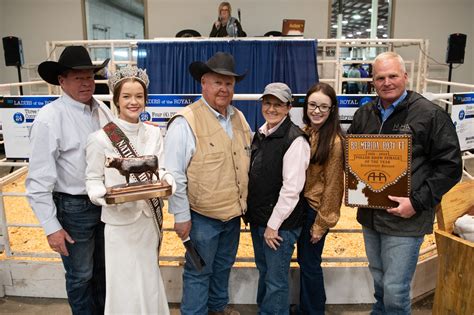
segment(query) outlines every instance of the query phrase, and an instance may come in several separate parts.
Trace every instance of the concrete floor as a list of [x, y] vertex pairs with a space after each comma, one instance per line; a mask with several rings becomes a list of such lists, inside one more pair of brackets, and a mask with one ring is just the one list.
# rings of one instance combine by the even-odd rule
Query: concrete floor
[[[63, 299], [37, 298], [6, 296], [0, 299], [0, 314], [24, 314], [47, 315], [62, 315], [71, 314], [67, 300]], [[327, 305], [326, 315], [359, 315], [368, 314], [372, 305], [363, 304], [358, 305], [352, 304], [350, 305]], [[431, 315], [434, 294], [432, 293], [414, 302], [412, 309], [412, 315]], [[243, 315], [252, 315], [257, 313], [257, 309], [255, 305], [235, 305], [234, 307]], [[180, 315], [178, 304], [170, 305], [171, 311], [171, 315]]]

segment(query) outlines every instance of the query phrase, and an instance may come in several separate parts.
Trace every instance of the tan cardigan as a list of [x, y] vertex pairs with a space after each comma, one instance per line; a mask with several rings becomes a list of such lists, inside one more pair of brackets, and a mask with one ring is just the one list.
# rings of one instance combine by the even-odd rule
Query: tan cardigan
[[[312, 236], [321, 236], [330, 228], [335, 226], [339, 219], [344, 187], [344, 156], [341, 137], [337, 136], [332, 144], [328, 159], [324, 165], [310, 163], [306, 173], [306, 182], [304, 190], [304, 194], [309, 204], [318, 214], [312, 227]], [[315, 155], [319, 139], [319, 134], [309, 127], [304, 130], [308, 135], [310, 139], [311, 149], [311, 156]]]

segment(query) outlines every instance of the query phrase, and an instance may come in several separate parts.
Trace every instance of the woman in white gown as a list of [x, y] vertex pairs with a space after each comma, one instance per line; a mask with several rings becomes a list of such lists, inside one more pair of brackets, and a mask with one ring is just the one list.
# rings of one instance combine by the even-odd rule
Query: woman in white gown
[[[109, 80], [109, 85], [114, 95], [113, 99], [120, 116], [102, 129], [90, 135], [87, 144], [87, 156], [86, 185], [91, 201], [102, 206], [102, 220], [105, 224], [106, 295], [105, 314], [170, 314], [164, 287], [158, 264], [158, 250], [160, 235], [155, 211], [159, 213], [161, 209], [153, 209], [146, 200], [142, 200], [117, 204], [106, 204], [104, 198], [107, 187], [125, 183], [125, 178], [115, 168], [106, 168], [104, 164], [107, 157], [121, 157], [120, 149], [110, 134], [110, 130], [128, 140], [137, 155], [157, 155], [159, 165], [163, 165], [163, 139], [159, 128], [141, 122], [139, 116], [144, 110], [147, 97], [148, 77], [144, 70], [134, 67], [125, 67], [113, 74]], [[173, 185], [175, 181], [170, 174], [160, 169], [160, 178]], [[136, 179], [131, 176], [131, 183]]]

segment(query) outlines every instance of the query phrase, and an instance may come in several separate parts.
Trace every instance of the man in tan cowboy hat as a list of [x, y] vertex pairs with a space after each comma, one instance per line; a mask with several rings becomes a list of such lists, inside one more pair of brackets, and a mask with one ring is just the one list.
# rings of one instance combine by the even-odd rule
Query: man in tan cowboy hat
[[106, 106], [93, 98], [95, 72], [105, 67], [109, 60], [99, 65], [93, 65], [86, 48], [80, 46], [68, 46], [63, 51], [58, 61], [45, 61], [39, 65], [38, 70], [41, 77], [48, 83], [61, 86], [63, 93], [58, 99], [43, 107], [34, 121], [30, 135], [31, 149], [29, 163], [29, 172], [26, 182], [27, 196], [31, 206], [44, 229], [50, 248], [60, 254], [66, 271], [66, 287], [68, 298], [73, 314], [102, 314], [104, 309], [105, 291], [104, 240], [104, 224], [100, 221], [101, 207], [91, 203], [86, 192], [85, 179], [86, 160], [85, 155], [86, 140], [89, 134], [97, 130], [112, 119], [112, 114]]
[[206, 265], [198, 271], [187, 257], [183, 276], [183, 294], [181, 306], [181, 314], [240, 314], [228, 306], [228, 285], [231, 268], [235, 260], [239, 241], [240, 227], [240, 217], [246, 210], [246, 205], [251, 136], [249, 127], [242, 113], [230, 104], [233, 98], [235, 82], [242, 80], [244, 75], [235, 74], [233, 57], [229, 53], [218, 52], [206, 62], [194, 62], [189, 66], [189, 70], [194, 79], [202, 84], [202, 98], [181, 111], [169, 122], [165, 142], [165, 166], [175, 177], [177, 189], [174, 195], [169, 198], [169, 212], [174, 214], [175, 222], [174, 228], [179, 237], [185, 241], [189, 236]]

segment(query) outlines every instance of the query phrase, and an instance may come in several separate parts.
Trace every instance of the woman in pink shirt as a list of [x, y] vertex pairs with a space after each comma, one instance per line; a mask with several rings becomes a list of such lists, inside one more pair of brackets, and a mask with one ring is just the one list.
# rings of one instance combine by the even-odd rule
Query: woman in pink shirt
[[251, 164], [249, 175], [248, 197], [247, 201], [248, 209], [245, 216], [246, 221], [250, 223], [250, 227], [256, 263], [259, 273], [257, 300], [260, 314], [288, 314], [289, 308], [289, 296], [288, 273], [292, 256], [296, 242], [302, 229], [306, 207], [304, 199], [301, 194], [304, 187], [306, 172], [309, 163], [310, 147], [305, 135], [302, 130], [291, 121], [289, 114], [292, 105], [292, 97], [290, 88], [285, 83], [272, 83], [267, 85], [262, 97], [262, 113], [266, 122], [255, 135], [251, 147]]

